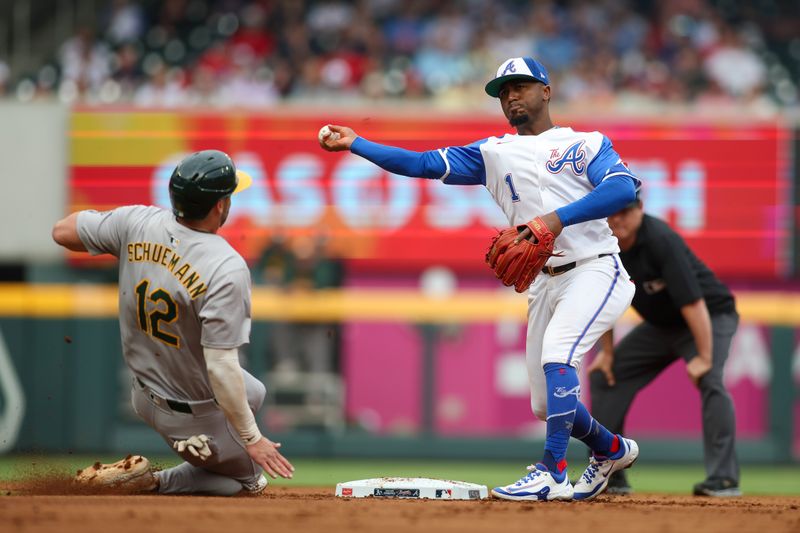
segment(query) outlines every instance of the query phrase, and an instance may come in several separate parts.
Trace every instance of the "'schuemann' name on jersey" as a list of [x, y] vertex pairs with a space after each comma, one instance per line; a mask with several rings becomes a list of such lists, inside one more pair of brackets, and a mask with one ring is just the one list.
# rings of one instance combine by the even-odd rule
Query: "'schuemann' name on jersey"
[[185, 263], [178, 266], [182, 258], [170, 248], [161, 244], [148, 242], [129, 243], [127, 247], [128, 257], [128, 262], [149, 262], [163, 266], [174, 275], [183, 286], [188, 290], [192, 300], [207, 291], [207, 285], [201, 281], [199, 274], [193, 270], [191, 264]]

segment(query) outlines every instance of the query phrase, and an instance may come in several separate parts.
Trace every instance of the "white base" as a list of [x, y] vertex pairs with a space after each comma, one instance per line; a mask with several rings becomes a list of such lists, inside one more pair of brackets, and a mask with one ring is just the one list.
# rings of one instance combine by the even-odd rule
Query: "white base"
[[362, 498], [366, 497], [387, 498], [449, 500], [475, 500], [488, 498], [488, 490], [486, 486], [472, 483], [424, 478], [390, 478], [386, 477], [352, 481], [337, 484], [335, 495], [339, 497], [345, 497]]

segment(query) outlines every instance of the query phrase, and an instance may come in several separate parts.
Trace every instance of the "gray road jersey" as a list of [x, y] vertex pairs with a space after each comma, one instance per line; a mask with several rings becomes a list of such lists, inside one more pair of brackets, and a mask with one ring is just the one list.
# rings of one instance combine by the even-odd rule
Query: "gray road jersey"
[[248, 342], [251, 322], [250, 273], [244, 260], [221, 236], [196, 231], [179, 224], [171, 212], [156, 207], [128, 206], [105, 212], [81, 211], [76, 219], [79, 238], [93, 255], [108, 253], [119, 257], [119, 319], [124, 357], [132, 372], [148, 386], [167, 397], [182, 400], [200, 400], [212, 398], [202, 346], [223, 349], [236, 348]]

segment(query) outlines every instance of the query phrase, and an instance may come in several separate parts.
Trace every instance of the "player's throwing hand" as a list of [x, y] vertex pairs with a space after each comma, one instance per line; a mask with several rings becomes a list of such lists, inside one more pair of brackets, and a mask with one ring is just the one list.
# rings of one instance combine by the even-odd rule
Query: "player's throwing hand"
[[[357, 134], [350, 128], [344, 126], [332, 125], [326, 125], [320, 132], [318, 139], [320, 145], [325, 151], [335, 152], [349, 150], [353, 142], [357, 138]], [[322, 131], [327, 127], [329, 131]]]
[[281, 443], [275, 443], [264, 437], [262, 439], [253, 444], [246, 446], [248, 454], [258, 464], [273, 478], [280, 476], [284, 478], [292, 478], [295, 468], [277, 449], [281, 447]]

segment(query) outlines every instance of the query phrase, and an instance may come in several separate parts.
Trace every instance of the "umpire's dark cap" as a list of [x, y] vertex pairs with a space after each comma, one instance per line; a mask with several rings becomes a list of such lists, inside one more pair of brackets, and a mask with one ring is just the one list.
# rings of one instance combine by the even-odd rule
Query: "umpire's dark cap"
[[508, 81], [516, 79], [524, 79], [537, 81], [546, 85], [550, 85], [549, 76], [546, 69], [542, 64], [531, 57], [519, 57], [509, 59], [502, 63], [498, 69], [495, 78], [487, 83], [485, 87], [486, 93], [493, 97], [498, 97], [502, 85]]

